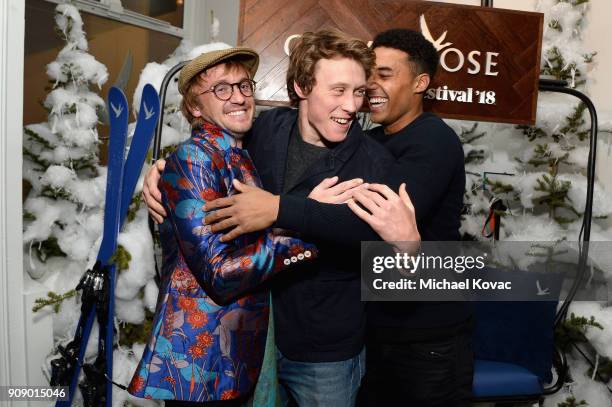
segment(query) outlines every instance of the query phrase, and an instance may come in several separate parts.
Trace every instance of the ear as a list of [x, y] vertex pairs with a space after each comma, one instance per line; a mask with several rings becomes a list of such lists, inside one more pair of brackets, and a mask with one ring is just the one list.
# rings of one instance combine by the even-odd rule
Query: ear
[[202, 113], [198, 105], [196, 104], [192, 104], [186, 101], [186, 106], [188, 110], [192, 116], [197, 118], [202, 116]]
[[293, 85], [295, 91], [299, 98], [300, 97], [302, 99], [306, 99], [307, 95], [307, 94], [304, 89], [302, 89], [298, 83], [294, 80]]
[[414, 87], [414, 92], [417, 93], [423, 93], [426, 91], [430, 84], [431, 80], [430, 76], [426, 73], [422, 73], [415, 78]]

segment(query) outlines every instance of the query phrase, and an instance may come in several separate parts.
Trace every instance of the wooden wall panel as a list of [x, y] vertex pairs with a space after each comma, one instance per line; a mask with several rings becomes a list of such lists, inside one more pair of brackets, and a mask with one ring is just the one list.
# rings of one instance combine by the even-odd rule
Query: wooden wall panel
[[[257, 99], [265, 101], [288, 101], [284, 78], [289, 57], [284, 53], [285, 40], [291, 35], [327, 28], [335, 28], [366, 41], [372, 40], [376, 33], [391, 28], [409, 28], [424, 32], [421, 20], [423, 16], [433, 39], [438, 39], [446, 32], [445, 43], [452, 43], [439, 51], [449, 68], [455, 66], [459, 60], [457, 53], [461, 54], [466, 62], [459, 72], [449, 72], [441, 66], [431, 88], [442, 90], [444, 86], [455, 92], [464, 91], [466, 97], [471, 94], [470, 102], [439, 100], [443, 92], [435, 92], [437, 98], [426, 100], [425, 107], [443, 117], [524, 124], [535, 124], [542, 36], [543, 14], [537, 13], [476, 7], [425, 1], [397, 0], [242, 0], [239, 27], [239, 43], [253, 48], [260, 52], [261, 60], [259, 71], [255, 79], [258, 83]], [[481, 71], [476, 74], [468, 73], [468, 54], [473, 51], [480, 52]], [[493, 58], [497, 65], [492, 69], [499, 72], [497, 76], [485, 75], [484, 66], [487, 52], [499, 53]], [[487, 98], [481, 99], [484, 92], [495, 96], [495, 103], [485, 103]], [[451, 99], [451, 94], [446, 92], [446, 99]]]

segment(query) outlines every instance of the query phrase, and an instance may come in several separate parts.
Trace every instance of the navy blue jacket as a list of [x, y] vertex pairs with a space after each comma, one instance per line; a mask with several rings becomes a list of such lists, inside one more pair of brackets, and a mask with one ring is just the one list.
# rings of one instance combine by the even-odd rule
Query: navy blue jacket
[[[317, 245], [320, 257], [308, 264], [296, 265], [302, 268], [291, 273], [280, 273], [273, 282], [272, 291], [275, 322], [276, 343], [281, 352], [289, 359], [308, 362], [324, 362], [345, 360], [358, 354], [363, 347], [365, 324], [365, 303], [360, 301], [360, 259], [359, 250], [360, 240], [380, 240], [378, 236], [366, 223], [359, 220], [346, 205], [326, 205], [327, 211], [318, 218], [315, 227], [326, 223], [326, 228], [335, 229], [349, 223], [357, 237], [339, 239], [335, 233], [320, 233], [303, 221], [306, 212], [318, 206], [318, 202], [306, 198], [310, 191], [324, 179], [337, 175], [342, 181], [360, 177], [369, 182], [382, 182], [387, 167], [393, 162], [393, 157], [384, 147], [364, 134], [359, 125], [354, 123], [345, 140], [330, 150], [329, 154], [311, 166], [292, 189], [282, 196], [279, 218], [296, 219], [299, 224], [283, 227], [303, 233], [302, 238]], [[297, 124], [298, 110], [279, 108], [262, 113], [255, 122], [247, 147], [265, 189], [275, 194], [281, 194], [284, 181], [287, 153], [292, 127]], [[351, 230], [342, 230], [343, 235], [351, 235]]]

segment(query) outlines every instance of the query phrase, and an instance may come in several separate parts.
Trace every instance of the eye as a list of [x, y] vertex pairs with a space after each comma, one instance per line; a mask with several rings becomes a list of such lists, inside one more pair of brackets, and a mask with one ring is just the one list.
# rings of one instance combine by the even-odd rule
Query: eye
[[250, 81], [244, 81], [240, 83], [240, 89], [244, 92], [252, 92], [253, 89]]
[[338, 96], [339, 96], [343, 94], [345, 89], [342, 87], [337, 87], [332, 89], [332, 94]]
[[360, 88], [355, 90], [354, 95], [358, 97], [364, 97], [366, 94], [366, 89], [364, 88]]
[[222, 82], [214, 86], [214, 92], [219, 96], [224, 97], [232, 93], [231, 85], [227, 83]]

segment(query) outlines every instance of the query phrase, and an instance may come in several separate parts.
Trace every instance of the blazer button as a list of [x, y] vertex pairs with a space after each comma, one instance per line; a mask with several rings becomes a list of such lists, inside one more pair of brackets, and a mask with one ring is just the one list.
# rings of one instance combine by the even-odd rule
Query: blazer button
[[297, 258], [296, 256], [292, 256], [291, 258], [291, 262], [293, 262], [293, 263], [297, 262]]
[[291, 260], [289, 259], [284, 259], [284, 264], [287, 265], [291, 264]]
[[307, 249], [304, 253], [304, 256], [307, 258], [311, 257], [311, 252], [308, 250]]
[[298, 260], [303, 260], [305, 256], [304, 255], [303, 253], [299, 253], [297, 256]]

